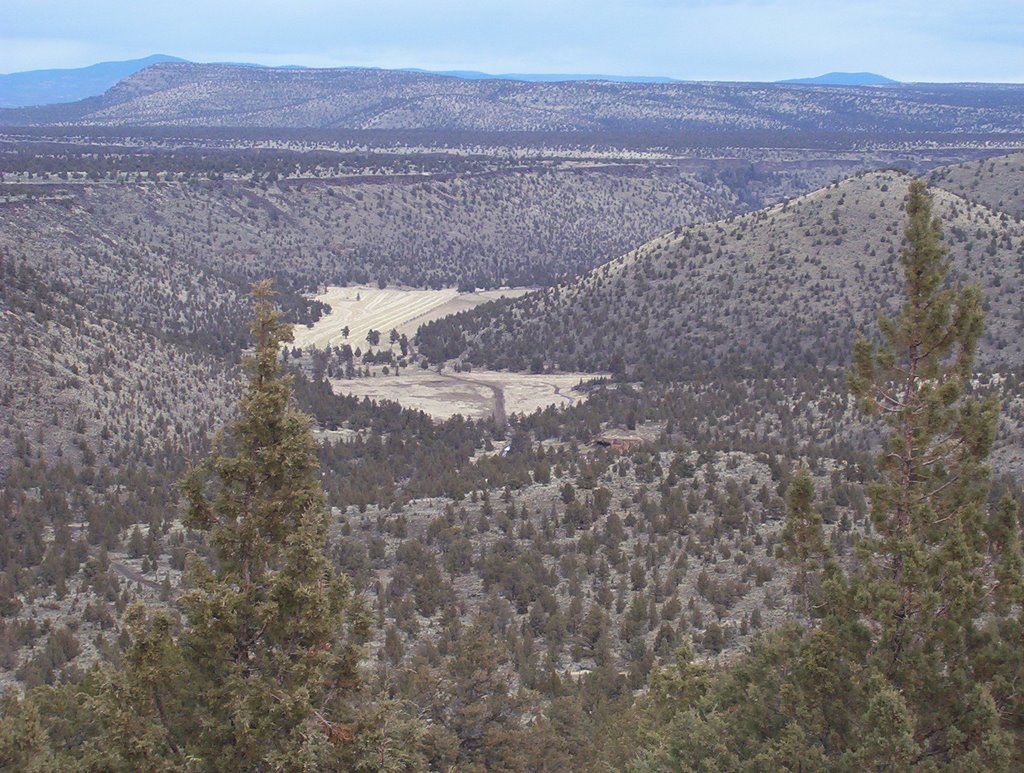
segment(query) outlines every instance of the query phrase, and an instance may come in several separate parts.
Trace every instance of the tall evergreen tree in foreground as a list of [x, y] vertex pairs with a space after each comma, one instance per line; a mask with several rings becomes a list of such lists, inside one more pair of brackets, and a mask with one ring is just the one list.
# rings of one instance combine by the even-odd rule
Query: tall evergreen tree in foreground
[[[862, 538], [849, 575], [832, 563], [824, 568], [821, 622], [811, 630], [793, 622], [757, 640], [744, 656], [717, 674], [693, 661], [691, 651], [683, 650], [676, 665], [657, 674], [638, 714], [640, 742], [646, 748], [634, 765], [636, 771], [673, 770], [1020, 770], [1024, 765], [1024, 670], [1019, 503], [1008, 500], [990, 507], [987, 457], [994, 441], [998, 409], [995, 400], [971, 396], [972, 363], [984, 322], [978, 288], [948, 286], [949, 264], [925, 184], [914, 180], [907, 196], [906, 242], [901, 257], [905, 277], [903, 306], [895, 319], [880, 318], [882, 342], [857, 341], [849, 386], [868, 415], [882, 418], [887, 430], [878, 479], [870, 488], [872, 535]], [[787, 550], [803, 583], [807, 581], [805, 555], [814, 535], [811, 486], [798, 478], [791, 490]]]
[[368, 632], [368, 618], [344, 577], [336, 575], [326, 557], [328, 517], [309, 419], [293, 405], [290, 378], [282, 369], [279, 351], [291, 335], [272, 303], [269, 283], [255, 286], [254, 351], [245, 361], [250, 379], [240, 403], [238, 417], [207, 460], [193, 469], [181, 485], [186, 502], [185, 525], [205, 534], [211, 553], [209, 563], [193, 556], [187, 572], [189, 589], [178, 602], [185, 618], [180, 629], [170, 611], [148, 612], [139, 604], [126, 615], [129, 642], [121, 670], [96, 666], [80, 684], [38, 689], [0, 706], [0, 768], [81, 771], [407, 771], [417, 765], [416, 725], [399, 717], [385, 701], [377, 705], [362, 692], [357, 670], [360, 647]]
[[884, 343], [877, 347], [863, 338], [855, 344], [850, 389], [868, 415], [881, 417], [889, 431], [880, 461], [881, 479], [870, 487], [871, 521], [877, 534], [859, 544], [864, 571], [855, 584], [856, 606], [873, 639], [871, 664], [899, 694], [912, 724], [911, 762], [922, 765], [929, 761], [959, 765], [961, 769], [1000, 765], [1015, 744], [1004, 719], [1020, 709], [1024, 696], [1013, 685], [1014, 673], [999, 668], [1022, 660], [1019, 637], [1014, 646], [999, 612], [1020, 601], [1020, 557], [1013, 502], [988, 509], [989, 469], [986, 462], [995, 438], [998, 414], [997, 399], [969, 397], [973, 361], [984, 323], [980, 293], [976, 286], [947, 287], [949, 263], [923, 182], [913, 181], [907, 202], [906, 246], [901, 255], [905, 278], [905, 303], [896, 318], [879, 320]]
[[801, 468], [791, 480], [787, 493], [787, 516], [786, 523], [780, 536], [787, 561], [793, 565], [795, 570], [794, 588], [798, 593], [800, 611], [809, 625], [812, 620], [815, 605], [811, 598], [817, 589], [813, 586], [814, 580], [820, 573], [825, 559], [829, 554], [829, 548], [825, 540], [823, 529], [823, 519], [814, 506], [814, 485], [808, 470]]
[[182, 486], [188, 502], [184, 525], [206, 532], [216, 560], [212, 568], [197, 560], [190, 568], [193, 588], [180, 601], [189, 623], [180, 642], [196, 674], [196, 704], [201, 720], [191, 750], [216, 769], [317, 769], [336, 743], [353, 739], [355, 724], [344, 698], [357, 684], [357, 644], [366, 636], [368, 623], [353, 600], [347, 579], [335, 575], [325, 555], [328, 515], [308, 417], [292, 404], [290, 378], [281, 371], [280, 350], [292, 334], [271, 302], [268, 283], [255, 286], [254, 353], [244, 363], [251, 377], [229, 436], [206, 462], [192, 471]]

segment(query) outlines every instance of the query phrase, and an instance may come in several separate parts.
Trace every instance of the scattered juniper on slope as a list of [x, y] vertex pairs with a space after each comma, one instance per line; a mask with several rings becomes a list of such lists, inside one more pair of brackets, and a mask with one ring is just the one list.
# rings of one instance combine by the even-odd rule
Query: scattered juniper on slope
[[[850, 389], [870, 415], [881, 416], [889, 434], [880, 461], [880, 478], [871, 488], [873, 534], [860, 542], [857, 562], [848, 573], [830, 563], [821, 575], [825, 590], [821, 623], [810, 630], [794, 623], [761, 638], [738, 662], [717, 674], [693, 662], [691, 651], [681, 650], [677, 664], [655, 676], [641, 712], [641, 742], [648, 748], [634, 770], [696, 769], [907, 770], [1017, 770], [1024, 761], [1024, 728], [1019, 697], [1022, 582], [1020, 503], [1007, 499], [995, 507], [988, 506], [989, 472], [985, 462], [994, 438], [998, 407], [994, 400], [968, 395], [972, 363], [982, 328], [981, 296], [977, 288], [948, 285], [949, 264], [924, 183], [914, 181], [907, 196], [906, 242], [900, 256], [905, 279], [903, 307], [895, 318], [881, 317], [882, 343], [857, 342]], [[790, 496], [793, 503], [808, 499], [805, 491]]]
[[309, 419], [294, 406], [289, 375], [284, 374], [278, 353], [291, 332], [271, 303], [268, 283], [255, 286], [254, 354], [245, 361], [251, 377], [240, 403], [239, 416], [212, 456], [186, 476], [182, 488], [187, 504], [185, 524], [205, 534], [212, 551], [210, 563], [193, 556], [187, 590], [179, 604], [185, 617], [180, 630], [170, 609], [147, 613], [140, 604], [128, 614], [128, 644], [122, 670], [97, 665], [80, 683], [31, 691], [22, 702], [11, 698], [5, 707], [5, 732], [0, 738], [0, 765], [42, 769], [127, 771], [196, 769], [216, 771], [356, 769], [362, 755], [389, 749], [389, 770], [409, 770], [418, 760], [406, 734], [415, 733], [415, 726], [389, 713], [384, 737], [379, 726], [386, 708], [360, 693], [359, 659], [370, 621], [346, 578], [335, 573], [326, 555], [328, 516]]

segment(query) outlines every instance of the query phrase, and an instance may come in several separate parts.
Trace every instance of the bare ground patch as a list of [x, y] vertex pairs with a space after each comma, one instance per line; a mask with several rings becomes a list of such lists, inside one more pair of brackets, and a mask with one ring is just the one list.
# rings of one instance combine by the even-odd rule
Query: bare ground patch
[[396, 401], [407, 407], [422, 410], [437, 419], [443, 420], [457, 414], [476, 419], [492, 416], [503, 423], [507, 414], [532, 412], [550, 405], [567, 406], [586, 400], [586, 392], [576, 388], [582, 383], [602, 376], [598, 374], [571, 373], [553, 374], [526, 374], [495, 371], [475, 371], [467, 373], [438, 372], [434, 370], [406, 369], [399, 375], [354, 379], [335, 379], [331, 382], [335, 393]]

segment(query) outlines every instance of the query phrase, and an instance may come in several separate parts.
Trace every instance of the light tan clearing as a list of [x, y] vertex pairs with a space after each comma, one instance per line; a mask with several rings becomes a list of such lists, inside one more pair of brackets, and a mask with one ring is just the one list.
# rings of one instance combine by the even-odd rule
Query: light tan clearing
[[585, 400], [588, 393], [575, 389], [582, 382], [600, 378], [601, 374], [566, 373], [556, 374], [524, 374], [493, 371], [475, 371], [464, 373], [409, 368], [402, 370], [400, 375], [353, 379], [333, 379], [331, 383], [335, 393], [396, 401], [406, 407], [424, 411], [435, 419], [444, 420], [459, 413], [468, 418], [479, 419], [492, 415], [503, 424], [507, 414], [532, 412], [550, 405], [569, 406]]
[[[321, 348], [349, 344], [353, 347], [367, 348], [366, 334], [372, 329], [380, 332], [382, 345], [388, 345], [388, 335], [393, 328], [411, 338], [420, 325], [479, 305], [485, 302], [503, 297], [518, 297], [530, 292], [529, 288], [517, 288], [461, 293], [455, 288], [432, 290], [393, 288], [380, 289], [374, 285], [358, 285], [347, 287], [331, 287], [314, 298], [331, 306], [331, 312], [320, 319], [312, 328], [300, 324], [294, 328], [294, 345], [303, 348], [310, 346]], [[347, 339], [341, 334], [345, 327], [350, 328]]]

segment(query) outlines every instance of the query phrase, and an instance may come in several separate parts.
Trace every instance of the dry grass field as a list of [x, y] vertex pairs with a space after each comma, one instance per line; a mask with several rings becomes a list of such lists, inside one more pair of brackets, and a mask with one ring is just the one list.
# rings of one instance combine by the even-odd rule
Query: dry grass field
[[558, 374], [528, 374], [494, 371], [476, 371], [465, 373], [410, 368], [401, 370], [400, 375], [376, 376], [371, 378], [335, 379], [331, 381], [334, 392], [379, 400], [394, 400], [407, 407], [424, 411], [436, 419], [445, 420], [458, 413], [475, 420], [492, 415], [501, 423], [512, 413], [528, 413], [552, 405], [571, 405], [586, 399], [586, 392], [575, 388], [583, 382], [600, 377], [599, 374], [566, 373]]
[[[576, 387], [601, 375], [579, 373], [531, 374], [490, 371], [454, 372], [410, 367], [395, 370], [386, 375], [374, 367], [372, 377], [331, 380], [334, 392], [379, 400], [392, 400], [410, 408], [421, 410], [440, 420], [459, 414], [476, 419], [493, 416], [502, 424], [510, 413], [528, 413], [552, 405], [572, 405], [586, 398], [586, 393]], [[311, 327], [296, 326], [293, 346], [322, 348], [346, 344], [363, 349], [390, 347], [389, 334], [392, 329], [411, 338], [421, 324], [463, 311], [501, 297], [517, 297], [529, 292], [528, 287], [464, 293], [452, 288], [438, 290], [379, 288], [370, 284], [346, 287], [330, 287], [315, 298], [331, 306], [331, 312]], [[381, 332], [380, 347], [369, 347], [366, 335], [371, 329]], [[347, 338], [342, 332], [348, 327]]]
[[[382, 343], [387, 344], [388, 335], [393, 328], [411, 338], [421, 324], [459, 312], [502, 297], [518, 297], [529, 292], [529, 288], [518, 288], [461, 293], [455, 288], [436, 290], [391, 288], [380, 289], [374, 285], [354, 285], [347, 287], [328, 287], [324, 293], [317, 295], [315, 299], [331, 306], [331, 313], [321, 318], [313, 327], [297, 326], [294, 330], [294, 345], [303, 348], [310, 346], [320, 348], [349, 344], [353, 347], [367, 348], [366, 334], [371, 330], [382, 332]], [[342, 334], [347, 326], [348, 338]]]

